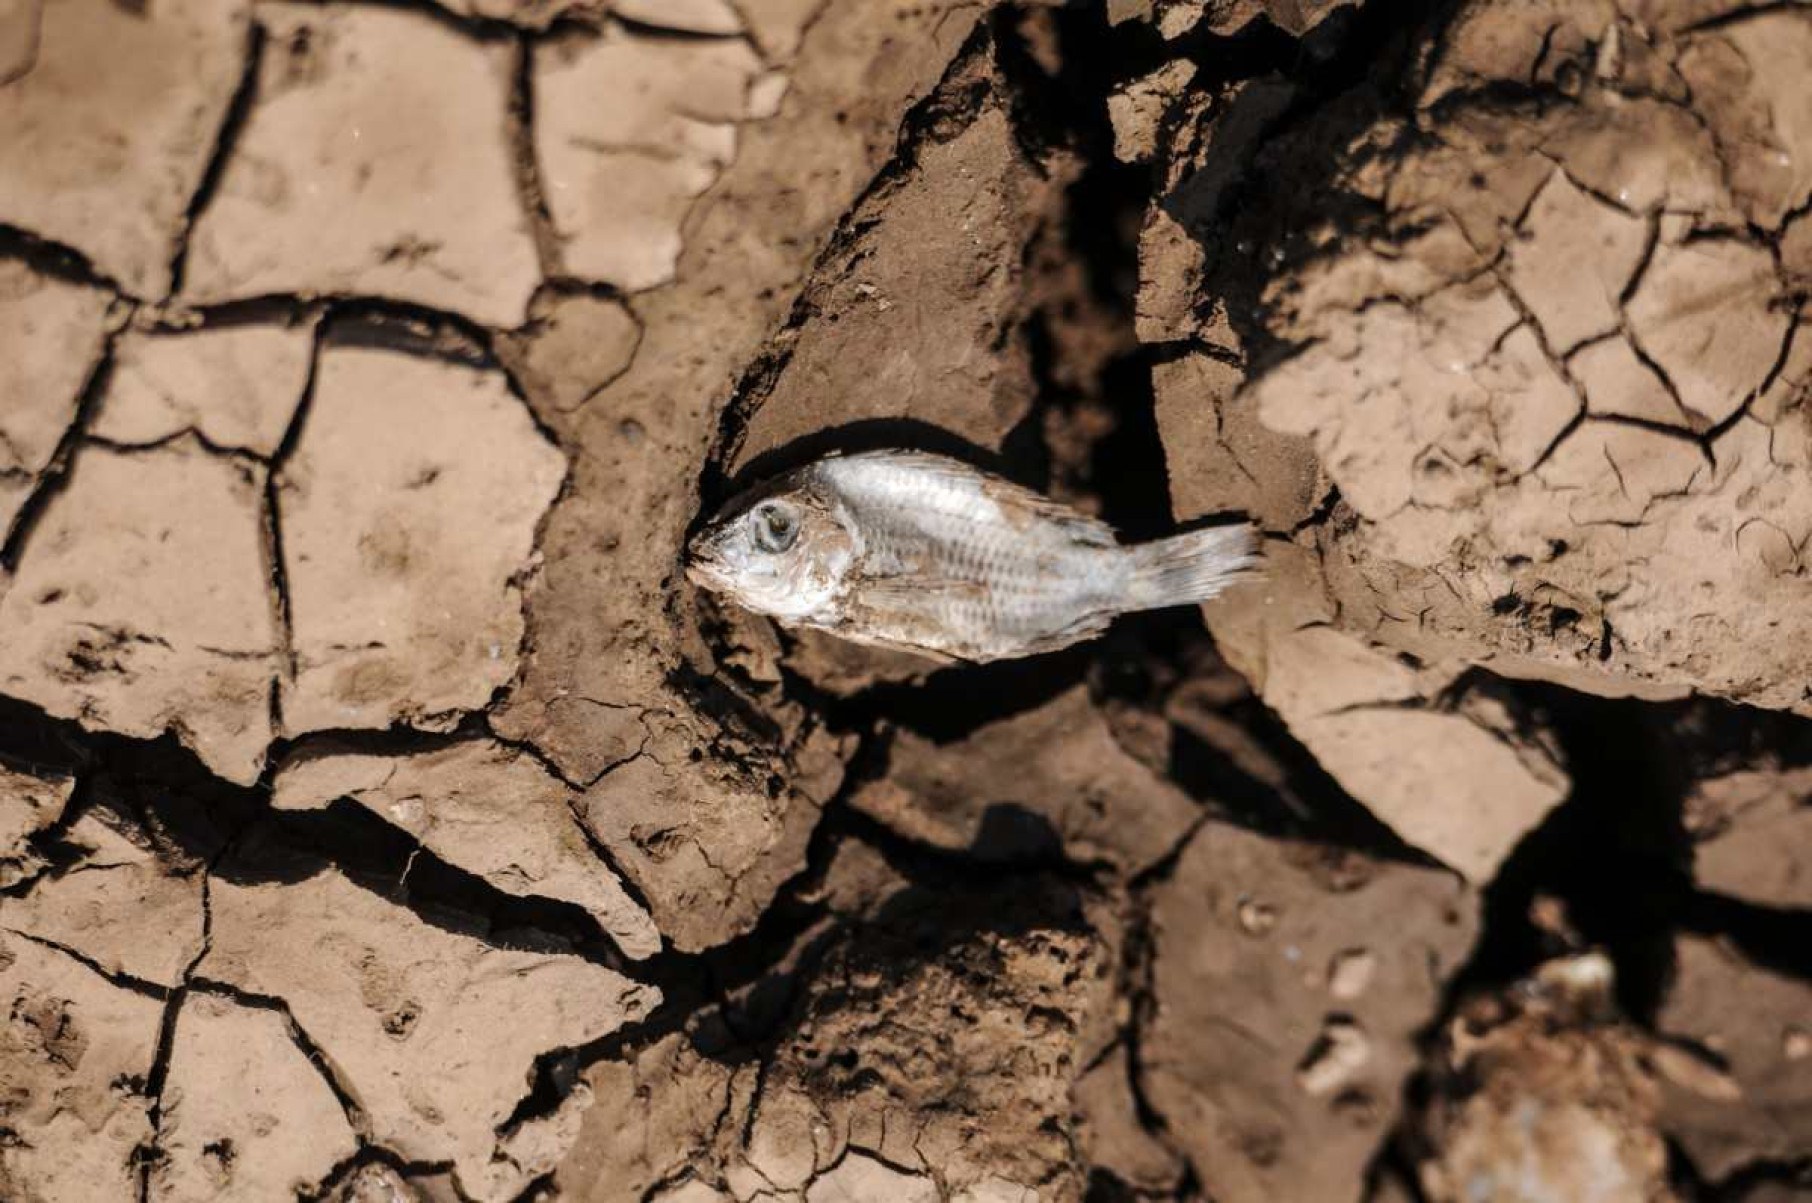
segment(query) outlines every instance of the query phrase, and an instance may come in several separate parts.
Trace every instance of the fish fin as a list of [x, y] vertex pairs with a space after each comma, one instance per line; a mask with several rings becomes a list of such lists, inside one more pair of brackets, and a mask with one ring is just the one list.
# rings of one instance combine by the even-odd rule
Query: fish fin
[[1015, 526], [1025, 527], [1037, 522], [1048, 522], [1061, 528], [1076, 542], [1092, 546], [1112, 547], [1119, 545], [1112, 527], [1100, 520], [1047, 497], [1025, 486], [962, 461], [927, 452], [896, 449], [855, 453], [841, 457], [845, 462], [884, 461], [897, 466], [908, 466], [925, 477], [963, 488], [973, 489], [996, 504]]
[[1253, 574], [1260, 561], [1252, 527], [1244, 524], [1203, 529], [1126, 548], [1132, 566], [1126, 600], [1128, 609], [1149, 609], [1200, 603], [1215, 597], [1230, 584]]
[[1111, 611], [1091, 611], [1061, 628], [1026, 642], [1011, 653], [1012, 658], [1056, 651], [1097, 636], [1109, 628], [1116, 615]]

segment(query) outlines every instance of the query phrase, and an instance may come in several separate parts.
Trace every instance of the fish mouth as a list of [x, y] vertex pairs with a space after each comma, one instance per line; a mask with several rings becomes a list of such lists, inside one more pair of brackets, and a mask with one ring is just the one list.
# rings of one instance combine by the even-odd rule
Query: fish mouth
[[720, 592], [725, 585], [726, 577], [723, 563], [717, 556], [703, 549], [689, 549], [683, 556], [682, 567], [687, 580], [695, 586], [714, 592]]

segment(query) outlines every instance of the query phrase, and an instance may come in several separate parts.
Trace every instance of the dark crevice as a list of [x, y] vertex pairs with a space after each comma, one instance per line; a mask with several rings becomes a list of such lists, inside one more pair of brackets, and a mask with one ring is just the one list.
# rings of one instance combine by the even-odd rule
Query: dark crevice
[[1678, 925], [1681, 931], [1722, 940], [1739, 952], [1747, 961], [1782, 975], [1812, 983], [1812, 908], [1789, 909], [1759, 905], [1712, 892], [1694, 890], [1682, 902]]
[[453, 8], [433, 0], [361, 0], [362, 7], [387, 9], [395, 12], [413, 14], [461, 36], [492, 45], [515, 40], [524, 31], [508, 21], [475, 13], [456, 12]]
[[534, 138], [535, 118], [534, 72], [536, 45], [534, 38], [525, 35], [519, 38], [515, 54], [509, 110], [508, 139], [511, 146], [516, 188], [534, 238], [540, 272], [544, 278], [554, 278], [561, 274], [561, 245], [549, 208]]
[[119, 283], [99, 270], [84, 252], [74, 247], [50, 240], [21, 227], [0, 221], [0, 255], [22, 262], [39, 274], [74, 284], [109, 292], [128, 300], [137, 301]]
[[184, 287], [187, 262], [195, 227], [217, 192], [228, 162], [248, 121], [257, 98], [257, 89], [267, 34], [262, 25], [254, 20], [248, 22], [242, 73], [219, 127], [209, 159], [185, 212], [180, 239], [170, 265], [170, 296], [179, 297]]
[[175, 988], [169, 993], [161, 1018], [152, 1067], [146, 1079], [145, 1093], [149, 1098], [148, 1121], [150, 1129], [149, 1143], [139, 1150], [139, 1203], [150, 1203], [154, 1173], [161, 1162], [165, 1090], [174, 1052], [174, 1043], [179, 1016], [191, 991], [196, 969], [208, 953], [211, 937], [211, 906], [208, 894], [208, 879], [204, 870], [201, 874], [202, 894], [202, 938], [200, 947], [186, 965]]
[[115, 349], [123, 327], [122, 323], [110, 327], [104, 335], [97, 356], [80, 391], [73, 416], [49, 462], [14, 518], [11, 527], [0, 540], [0, 572], [16, 573], [30, 537], [54, 501], [67, 487], [83, 437], [105, 394], [112, 375]]
[[471, 737], [471, 730], [437, 736], [411, 732], [358, 732], [342, 738], [314, 737], [281, 745], [260, 783], [244, 788], [219, 779], [170, 734], [148, 741], [83, 730], [24, 703], [0, 698], [0, 754], [71, 744], [85, 762], [103, 765], [107, 801], [149, 834], [161, 855], [179, 864], [211, 864], [213, 877], [240, 884], [301, 880], [332, 866], [359, 885], [408, 910], [431, 925], [499, 947], [573, 953], [636, 980], [648, 980], [641, 966], [625, 958], [589, 911], [558, 899], [508, 894], [423, 848], [411, 836], [355, 802], [340, 799], [317, 811], [271, 811], [270, 783], [291, 749], [342, 750], [349, 748], [399, 755]]
[[1554, 687], [1526, 686], [1525, 693], [1548, 719], [1573, 781], [1570, 796], [1518, 845], [1485, 892], [1481, 937], [1471, 961], [1453, 982], [1454, 997], [1511, 985], [1551, 957], [1570, 951], [1572, 941], [1532, 922], [1531, 909], [1539, 898], [1558, 900], [1583, 946], [1604, 948], [1617, 968], [1617, 998], [1625, 1014], [1651, 1024], [1672, 973], [1672, 939], [1690, 890], [1691, 847], [1682, 818], [1685, 783], [1691, 778], [1652, 703], [1601, 699]]
[[351, 1089], [342, 1079], [341, 1073], [317, 1041], [301, 1026], [286, 1000], [253, 992], [230, 983], [212, 979], [194, 972], [205, 957], [205, 952], [190, 969], [186, 987], [189, 994], [203, 994], [223, 999], [245, 1008], [270, 1012], [282, 1017], [287, 1035], [302, 1055], [314, 1068], [335, 1098], [355, 1135], [363, 1142], [370, 1137], [370, 1122]]
[[490, 331], [461, 314], [395, 299], [368, 297], [334, 297], [323, 323], [323, 347], [358, 347], [391, 350], [408, 355], [448, 360], [476, 368], [489, 369], [496, 367], [490, 348]]
[[[348, 1189], [359, 1173], [368, 1167], [379, 1166], [391, 1170], [406, 1182], [423, 1177], [438, 1178], [437, 1187], [444, 1185], [452, 1191], [455, 1203], [468, 1203], [469, 1197], [462, 1191], [452, 1173], [452, 1163], [410, 1160], [383, 1146], [363, 1141], [357, 1152], [331, 1169], [313, 1189], [298, 1192], [297, 1203], [327, 1203], [352, 1199], [364, 1199], [364, 1195]], [[436, 1192], [424, 1192], [421, 1198], [445, 1198]]]
[[0, 931], [37, 945], [70, 959], [116, 988], [161, 1001], [168, 1000], [174, 992], [158, 983], [108, 968], [85, 952], [37, 934], [9, 927], [0, 919]]
[[324, 323], [316, 326], [311, 341], [309, 364], [302, 389], [282, 435], [270, 459], [264, 483], [262, 510], [266, 567], [283, 665], [281, 679], [272, 682], [271, 717], [273, 732], [283, 732], [282, 690], [296, 680], [298, 667], [294, 635], [294, 616], [284, 544], [281, 511], [282, 475], [296, 449], [313, 403], [319, 373], [323, 341]]

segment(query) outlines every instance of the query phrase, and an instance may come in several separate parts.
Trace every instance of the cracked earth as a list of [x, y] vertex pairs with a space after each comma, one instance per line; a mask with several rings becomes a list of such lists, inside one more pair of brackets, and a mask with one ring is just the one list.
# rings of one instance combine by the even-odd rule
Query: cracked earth
[[[929, 0], [0, 0], [0, 962], [0, 1199], [672, 1203], [1274, 1203], [1787, 1203], [1812, 1197], [1812, 340], [1812, 9], [1732, 0], [1122, 0], [1070, 5]], [[1265, 532], [1267, 576], [1197, 611], [1130, 616], [1096, 643], [1025, 662], [955, 669], [786, 632], [692, 592], [675, 561], [692, 523], [744, 483], [829, 450], [902, 444], [964, 454], [1148, 536], [1206, 517], [1248, 516]]]

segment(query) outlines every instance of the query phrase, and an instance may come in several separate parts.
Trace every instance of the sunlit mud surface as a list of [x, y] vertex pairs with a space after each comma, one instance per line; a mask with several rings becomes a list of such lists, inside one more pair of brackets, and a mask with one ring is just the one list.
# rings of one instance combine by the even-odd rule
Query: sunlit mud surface
[[[1812, 339], [1812, 11], [1723, 0], [1115, 0], [1071, 7], [922, 0], [0, 1], [0, 1004], [0, 1198], [76, 1200], [1214, 1203], [1791, 1203], [1812, 1193]], [[829, 451], [893, 445], [961, 454], [1151, 537], [1206, 517], [1248, 516], [1265, 531], [1268, 574], [1202, 610], [1131, 616], [1094, 643], [1028, 661], [957, 669], [785, 632], [692, 591], [676, 560], [691, 525], [745, 483]]]

